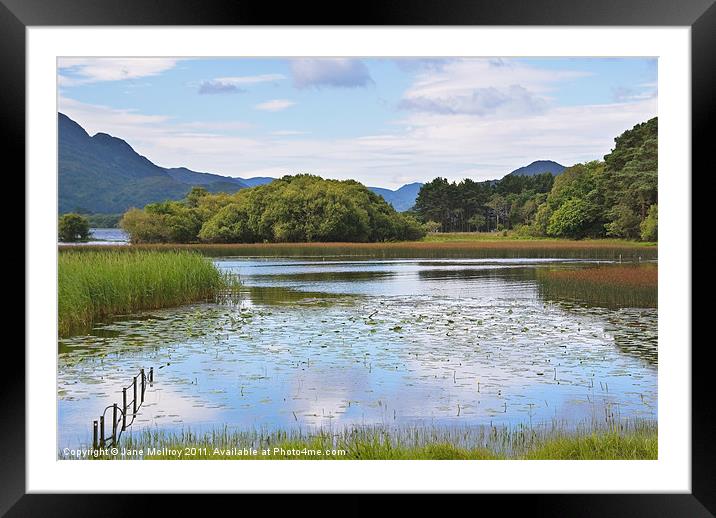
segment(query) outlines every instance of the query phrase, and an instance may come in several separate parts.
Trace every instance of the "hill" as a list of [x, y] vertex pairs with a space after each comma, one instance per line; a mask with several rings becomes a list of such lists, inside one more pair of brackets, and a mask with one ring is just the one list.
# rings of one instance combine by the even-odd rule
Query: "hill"
[[415, 204], [416, 198], [423, 184], [416, 181], [415, 183], [407, 184], [394, 191], [389, 189], [374, 187], [368, 187], [371, 191], [381, 196], [394, 207], [396, 211], [402, 212], [411, 209]]
[[60, 112], [58, 118], [59, 213], [73, 212], [106, 214], [123, 212], [131, 207], [142, 207], [149, 203], [168, 199], [177, 200], [183, 198], [193, 185], [201, 185], [211, 192], [233, 192], [248, 186], [243, 180], [207, 173], [196, 172], [185, 168], [168, 169], [157, 166], [145, 157], [139, 154], [124, 140], [101, 132], [91, 137], [79, 124]]
[[547, 172], [549, 172], [556, 176], [562, 173], [566, 168], [566, 167], [556, 162], [549, 160], [539, 160], [533, 162], [526, 166], [521, 167], [509, 173], [505, 176], [515, 175], [526, 176], [533, 176]]

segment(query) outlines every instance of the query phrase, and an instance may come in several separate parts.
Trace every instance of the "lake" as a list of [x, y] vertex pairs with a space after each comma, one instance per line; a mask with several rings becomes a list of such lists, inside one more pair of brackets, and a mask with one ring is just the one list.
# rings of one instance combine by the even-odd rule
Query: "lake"
[[90, 228], [90, 237], [88, 241], [75, 243], [67, 243], [61, 242], [62, 245], [67, 246], [100, 245], [125, 245], [129, 244], [129, 236], [123, 229], [117, 228]]
[[59, 447], [91, 444], [91, 424], [108, 404], [121, 401], [121, 390], [141, 368], [154, 367], [154, 381], [133, 427], [199, 431], [222, 427], [258, 430], [336, 428], [355, 425], [460, 427], [476, 425], [519, 425], [560, 421], [567, 427], [613, 419], [657, 419], [657, 308], [598, 308], [570, 301], [544, 299], [536, 275], [540, 268], [578, 268], [595, 265], [596, 260], [542, 258], [466, 259], [374, 259], [298, 257], [218, 257], [213, 259], [219, 269], [239, 274], [243, 285], [240, 303], [204, 303], [128, 316], [96, 327], [91, 334], [59, 340], [58, 381]]

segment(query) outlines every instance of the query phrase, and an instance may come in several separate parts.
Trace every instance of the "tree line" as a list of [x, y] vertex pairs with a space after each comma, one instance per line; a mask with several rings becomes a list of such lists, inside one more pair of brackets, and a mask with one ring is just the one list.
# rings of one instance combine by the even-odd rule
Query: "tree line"
[[658, 121], [656, 117], [646, 122], [638, 124], [615, 138], [615, 148], [601, 160], [574, 165], [555, 178], [550, 172], [532, 176], [509, 175], [500, 180], [477, 182], [467, 179], [460, 182], [449, 182], [443, 178], [437, 178], [422, 187], [411, 212], [431, 231], [453, 232], [472, 231], [514, 230], [516, 234], [526, 236], [545, 236], [571, 238], [600, 237], [612, 237], [657, 241], [658, 205]]
[[365, 242], [411, 240], [419, 239], [425, 235], [424, 227], [411, 215], [397, 212], [384, 199], [356, 181], [326, 180], [314, 175], [301, 174], [282, 178], [265, 185], [244, 189], [232, 194], [223, 193], [211, 194], [201, 187], [194, 187], [184, 200], [148, 204], [142, 209], [132, 208], [123, 215], [120, 225], [129, 235], [132, 243], [174, 242], [179, 243], [203, 242], [214, 243], [299, 242], [323, 242], [338, 241]]

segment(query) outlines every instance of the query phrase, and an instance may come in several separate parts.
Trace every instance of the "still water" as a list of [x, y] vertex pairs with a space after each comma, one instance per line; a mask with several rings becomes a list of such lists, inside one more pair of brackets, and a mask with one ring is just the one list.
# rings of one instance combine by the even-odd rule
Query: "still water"
[[590, 265], [589, 261], [546, 259], [343, 260], [307, 258], [217, 258], [218, 268], [239, 274], [244, 287], [240, 304], [207, 303], [145, 313], [96, 327], [92, 334], [59, 340], [58, 385], [59, 447], [91, 444], [91, 424], [108, 404], [121, 401], [121, 390], [141, 368], [154, 367], [155, 381], [132, 428], [197, 431], [223, 427], [260, 430], [330, 428], [358, 425], [457, 426], [484, 424], [534, 424], [557, 420], [568, 425], [613, 418], [657, 418], [657, 310], [653, 308], [612, 309], [582, 306], [540, 298], [535, 269], [563, 264]]
[[64, 245], [82, 246], [93, 245], [125, 245], [129, 244], [129, 236], [125, 231], [119, 228], [91, 228], [90, 233], [89, 240], [84, 242], [70, 243], [60, 243]]

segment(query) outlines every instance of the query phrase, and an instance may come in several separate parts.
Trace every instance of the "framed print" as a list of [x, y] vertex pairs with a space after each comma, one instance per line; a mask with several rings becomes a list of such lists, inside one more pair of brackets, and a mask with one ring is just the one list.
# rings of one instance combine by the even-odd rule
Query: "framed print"
[[8, 77], [2, 104], [9, 153], [24, 163], [26, 183], [26, 340], [24, 377], [10, 372], [3, 402], [15, 417], [3, 429], [3, 510], [11, 516], [57, 512], [92, 514], [108, 497], [83, 499], [75, 493], [437, 492], [448, 493], [541, 493], [541, 505], [573, 515], [625, 514], [711, 516], [715, 507], [712, 445], [704, 347], [691, 341], [691, 171], [707, 163], [702, 140], [712, 106], [715, 9], [709, 1], [601, 4], [565, 2], [493, 5], [483, 2], [368, 5], [350, 18], [313, 7], [275, 12], [253, 3], [100, 4], [69, 1], [2, 2], [3, 65]]

